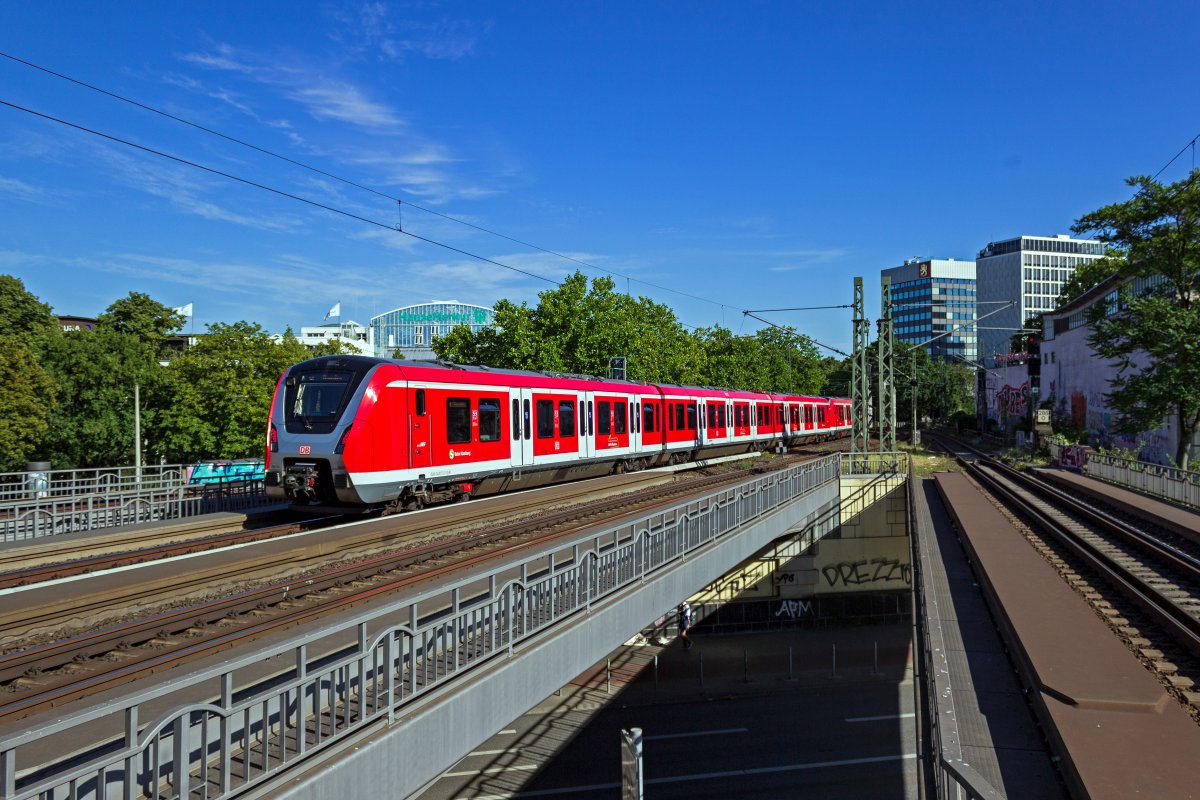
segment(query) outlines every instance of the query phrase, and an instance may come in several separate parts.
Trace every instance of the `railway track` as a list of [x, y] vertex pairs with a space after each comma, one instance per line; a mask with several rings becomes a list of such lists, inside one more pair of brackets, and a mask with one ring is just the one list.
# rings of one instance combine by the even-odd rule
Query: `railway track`
[[[294, 548], [285, 579], [252, 581], [249, 571], [238, 574], [234, 562], [214, 563], [199, 571], [194, 560], [146, 589], [128, 587], [96, 592], [90, 609], [76, 602], [68, 613], [75, 617], [114, 620], [68, 636], [47, 636], [35, 644], [13, 647], [0, 660], [0, 722], [8, 722], [249, 641], [438, 577], [470, 568], [482, 562], [523, 547], [539, 547], [594, 523], [664, 504], [744, 478], [749, 473], [784, 468], [801, 458], [774, 458], [769, 465], [682, 479], [634, 492], [529, 515], [507, 523], [497, 523], [495, 512], [482, 502], [445, 510], [476, 515], [473, 525], [458, 519], [454, 536], [438, 538], [429, 526], [411, 526], [426, 514], [387, 518], [354, 528], [372, 528], [375, 546], [385, 551], [367, 555], [360, 540], [349, 557], [343, 544], [324, 535], [306, 563], [296, 561], [303, 548]], [[0, 613], [0, 640], [16, 641], [62, 617], [63, 612], [34, 603], [24, 611]], [[177, 603], [177, 597], [208, 593], [200, 602]], [[544, 499], [537, 499], [534, 508], [543, 509]], [[148, 569], [165, 569], [169, 562]], [[406, 534], [396, 527], [407, 523]], [[192, 576], [200, 581], [188, 588]], [[174, 607], [160, 607], [174, 599]]]
[[968, 475], [995, 498], [994, 503], [1008, 516], [1056, 571], [1078, 592], [1199, 723], [1200, 696], [1191, 690], [1200, 676], [1200, 559], [1196, 543], [1181, 537], [1164, 535], [1162, 528], [1108, 513], [1036, 478], [976, 452], [960, 458]]

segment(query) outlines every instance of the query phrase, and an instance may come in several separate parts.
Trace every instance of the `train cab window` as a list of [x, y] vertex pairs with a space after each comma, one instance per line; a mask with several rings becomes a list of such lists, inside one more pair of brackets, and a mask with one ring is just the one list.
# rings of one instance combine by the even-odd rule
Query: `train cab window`
[[611, 404], [606, 401], [597, 401], [596, 406], [596, 426], [598, 435], [609, 435], [612, 431], [612, 419]]
[[501, 407], [499, 398], [484, 398], [479, 401], [478, 411], [479, 423], [479, 442], [486, 442], [499, 441], [501, 437]]
[[622, 401], [614, 402], [614, 432], [617, 434], [623, 434], [627, 432], [627, 404]]
[[512, 399], [512, 439], [515, 441], [520, 439], [520, 401], [517, 399]]
[[643, 431], [646, 433], [655, 433], [655, 406], [652, 404], [643, 404]]
[[531, 440], [531, 417], [530, 400], [527, 399], [523, 401], [523, 434], [525, 440]]
[[560, 400], [558, 404], [559, 410], [559, 424], [560, 426], [559, 435], [563, 437], [571, 437], [575, 436], [574, 401], [566, 400]]
[[447, 442], [451, 444], [466, 443], [471, 442], [470, 407], [470, 401], [466, 398], [447, 398], [446, 418]]
[[697, 430], [697, 403], [687, 403], [687, 426], [689, 430]]
[[544, 399], [540, 399], [536, 401], [536, 412], [537, 438], [553, 438], [555, 433], [554, 428], [554, 406], [552, 400]]
[[426, 416], [426, 393], [424, 389], [417, 389], [415, 393], [415, 412], [416, 416]]

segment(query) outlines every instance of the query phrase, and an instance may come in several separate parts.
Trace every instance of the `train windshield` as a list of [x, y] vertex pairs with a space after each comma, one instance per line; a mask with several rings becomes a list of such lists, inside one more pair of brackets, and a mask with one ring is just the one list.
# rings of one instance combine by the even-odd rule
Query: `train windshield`
[[284, 402], [285, 422], [288, 431], [295, 432], [327, 433], [332, 430], [362, 376], [358, 372], [327, 369], [295, 373], [287, 380]]

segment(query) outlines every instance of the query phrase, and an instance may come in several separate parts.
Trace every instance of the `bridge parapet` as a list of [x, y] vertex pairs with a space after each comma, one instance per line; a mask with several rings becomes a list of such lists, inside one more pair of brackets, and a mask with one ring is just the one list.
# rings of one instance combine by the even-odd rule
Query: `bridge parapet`
[[[257, 652], [247, 652], [157, 685], [127, 691], [29, 728], [0, 742], [0, 797], [11, 800], [60, 795], [87, 798], [202, 794], [214, 798], [274, 785], [292, 767], [320, 754], [356, 752], [365, 737], [378, 743], [401, 733], [403, 759], [383, 757], [373, 775], [395, 796], [406, 796], [462, 755], [455, 749], [474, 744], [460, 714], [430, 715], [440, 702], [470, 710], [471, 726], [488, 734], [591, 664], [603, 653], [635, 632], [665, 606], [718, 575], [799, 522], [838, 502], [836, 483], [845, 459], [835, 455], [751, 478], [735, 486], [615, 526], [594, 529], [539, 551], [492, 563], [487, 572], [411, 594]], [[85, 736], [90, 740], [61, 764], [34, 763], [41, 744], [59, 735]], [[484, 688], [484, 674], [496, 676], [496, 686]]]

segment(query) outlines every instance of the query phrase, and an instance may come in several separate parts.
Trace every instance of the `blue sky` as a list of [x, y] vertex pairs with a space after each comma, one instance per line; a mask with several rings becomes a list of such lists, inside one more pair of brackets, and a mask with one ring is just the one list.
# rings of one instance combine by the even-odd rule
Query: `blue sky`
[[[365, 218], [354, 220], [0, 105], [0, 273], [14, 274], [60, 314], [94, 315], [133, 290], [170, 305], [195, 304], [194, 326], [247, 319], [275, 332], [320, 322], [334, 302], [357, 321], [401, 305], [447, 299], [488, 305], [500, 298], [531, 301], [552, 284], [395, 232], [398, 199], [438, 213], [402, 207], [403, 228], [424, 238], [554, 281], [581, 266], [538, 247], [620, 275], [617, 286], [672, 306], [683, 323], [749, 333], [761, 326], [744, 309], [848, 304], [854, 275], [865, 277], [868, 317], [878, 317], [878, 271], [910, 257], [971, 258], [988, 240], [1066, 232], [1080, 214], [1129, 196], [1124, 177], [1157, 172], [1200, 131], [1194, 46], [1200, 3], [1035, 3], [565, 2], [403, 2], [7, 3], [0, 5], [0, 51], [180, 117], [376, 191], [362, 190], [0, 57], [0, 99]], [[839, 310], [763, 314], [842, 350], [851, 347], [850, 312]], [[1162, 174], [1178, 180], [1193, 163], [1190, 149]], [[437, 213], [510, 237], [496, 237]]]

